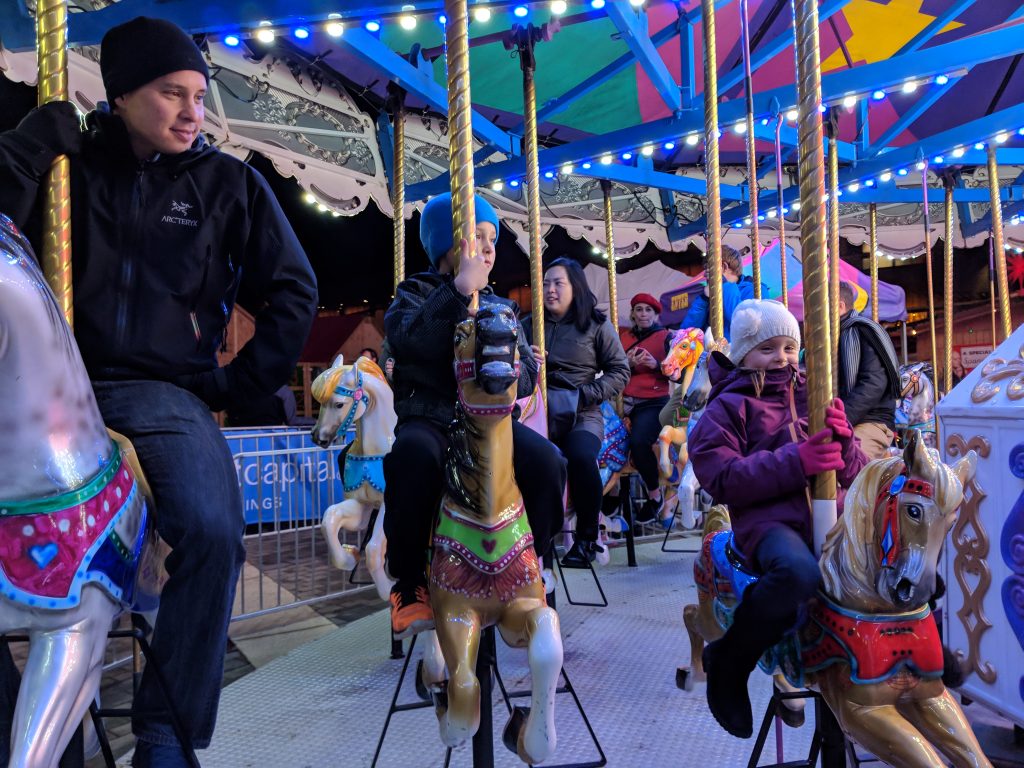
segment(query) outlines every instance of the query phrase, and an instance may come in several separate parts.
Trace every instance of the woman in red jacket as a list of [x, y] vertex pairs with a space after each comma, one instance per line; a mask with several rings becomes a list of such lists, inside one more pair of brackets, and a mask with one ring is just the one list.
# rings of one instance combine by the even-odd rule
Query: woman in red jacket
[[661, 308], [660, 302], [650, 294], [641, 292], [631, 299], [631, 327], [627, 330], [620, 330], [620, 337], [631, 371], [631, 378], [624, 391], [624, 409], [630, 420], [630, 450], [632, 461], [648, 489], [648, 501], [637, 515], [637, 522], [648, 522], [656, 517], [662, 503], [656, 455], [652, 448], [660, 432], [659, 412], [669, 399], [669, 382], [661, 370], [661, 362], [667, 354], [670, 334], [658, 321]]

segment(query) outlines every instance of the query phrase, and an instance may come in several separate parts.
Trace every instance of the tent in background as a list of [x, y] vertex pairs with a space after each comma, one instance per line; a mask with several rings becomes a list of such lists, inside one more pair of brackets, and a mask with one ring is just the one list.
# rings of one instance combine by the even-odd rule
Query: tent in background
[[[662, 293], [660, 299], [664, 308], [661, 319], [665, 325], [681, 324], [694, 298], [701, 293], [706, 280], [705, 273], [701, 272], [678, 288]], [[761, 257], [761, 270], [762, 284], [767, 287], [766, 298], [781, 299], [782, 291], [780, 245], [777, 239], [763, 250]], [[879, 280], [879, 320], [885, 322], [901, 321], [907, 318], [904, 289]], [[802, 264], [791, 247], [786, 246], [786, 255], [789, 307], [798, 320], [803, 321], [803, 307]], [[870, 300], [870, 277], [846, 262], [840, 261], [840, 279], [853, 285], [857, 293], [854, 306], [860, 311], [867, 312]], [[744, 274], [752, 274], [751, 257], [749, 253], [743, 258]]]

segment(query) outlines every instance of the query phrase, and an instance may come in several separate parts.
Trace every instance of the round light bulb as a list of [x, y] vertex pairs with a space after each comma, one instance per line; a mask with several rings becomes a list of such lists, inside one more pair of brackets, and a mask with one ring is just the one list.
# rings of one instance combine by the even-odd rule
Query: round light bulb
[[550, 5], [550, 10], [552, 14], [559, 15], [566, 13], [568, 7], [566, 0], [553, 0]]
[[474, 8], [473, 12], [474, 20], [483, 23], [489, 21], [491, 18], [491, 10], [485, 6]]
[[325, 30], [328, 35], [336, 38], [342, 36], [344, 29], [344, 24], [340, 22], [331, 22], [326, 25]]

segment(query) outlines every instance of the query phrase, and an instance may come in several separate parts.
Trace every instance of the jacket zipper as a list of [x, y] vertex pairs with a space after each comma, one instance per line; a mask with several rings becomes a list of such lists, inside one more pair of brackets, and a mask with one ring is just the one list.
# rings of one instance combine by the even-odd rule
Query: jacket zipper
[[116, 316], [116, 349], [123, 354], [126, 341], [128, 304], [134, 270], [134, 253], [140, 242], [141, 219], [143, 207], [143, 199], [142, 184], [144, 173], [144, 167], [139, 167], [136, 172], [129, 212], [130, 228], [131, 236], [129, 246], [125, 251], [121, 265], [120, 286]]

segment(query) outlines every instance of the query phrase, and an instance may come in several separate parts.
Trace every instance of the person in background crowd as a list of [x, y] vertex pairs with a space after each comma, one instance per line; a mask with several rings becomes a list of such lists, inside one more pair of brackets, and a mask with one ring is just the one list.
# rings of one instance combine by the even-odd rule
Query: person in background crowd
[[[200, 133], [209, 78], [206, 60], [189, 35], [168, 21], [139, 17], [108, 30], [100, 44], [100, 69], [108, 102], [86, 117], [84, 132], [75, 106], [55, 101], [33, 110], [15, 130], [0, 134], [0, 208], [38, 244], [41, 188], [56, 156], [70, 156], [74, 332], [105, 424], [131, 439], [155, 499], [157, 532], [173, 550], [165, 561], [169, 578], [162, 592], [151, 647], [194, 748], [206, 748], [213, 733], [219, 701], [228, 628], [239, 571], [244, 559], [242, 506], [234, 463], [226, 441], [209, 413], [271, 396], [292, 374], [317, 310], [317, 288], [309, 261], [265, 179], [251, 167], [209, 145]], [[135, 768], [174, 768], [187, 765], [151, 664], [147, 665], [134, 699]], [[255, 333], [228, 365], [217, 368], [216, 356], [236, 300], [254, 312]], [[5, 763], [10, 724], [0, 722], [0, 762]]]
[[[722, 244], [722, 290], [724, 331], [726, 339], [730, 339], [731, 320], [736, 306], [742, 301], [754, 298], [755, 293], [753, 279], [742, 273], [742, 259], [739, 253], [730, 247]], [[680, 328], [697, 328], [704, 331], [710, 324], [709, 287], [705, 285], [702, 292], [695, 298], [681, 324]]]
[[366, 357], [375, 363], [378, 363], [379, 359], [378, 354], [374, 349], [368, 347], [360, 350], [358, 357], [359, 356]]
[[[594, 560], [598, 551], [598, 524], [603, 488], [598, 465], [598, 458], [604, 435], [604, 421], [600, 408], [602, 401], [615, 399], [623, 390], [629, 379], [629, 366], [617, 333], [604, 313], [597, 309], [596, 298], [587, 285], [583, 270], [578, 263], [563, 256], [551, 262], [544, 275], [543, 284], [544, 295], [546, 367], [549, 392], [557, 379], [578, 390], [578, 406], [574, 426], [564, 434], [553, 438], [567, 458], [570, 494], [577, 521], [574, 544], [561, 561], [564, 567], [585, 567]], [[532, 323], [524, 319], [525, 330], [532, 343]], [[539, 356], [540, 349], [534, 344], [533, 353]]]
[[669, 400], [669, 381], [661, 370], [661, 363], [668, 350], [671, 335], [659, 322], [661, 303], [651, 294], [641, 292], [631, 299], [631, 328], [620, 331], [620, 340], [630, 367], [630, 379], [624, 390], [623, 405], [625, 414], [630, 420], [630, 453], [632, 463], [640, 474], [648, 493], [648, 500], [638, 512], [636, 522], [648, 522], [658, 517], [662, 501], [657, 459], [652, 447], [660, 433], [659, 411]]
[[900, 389], [899, 363], [889, 335], [877, 323], [862, 315], [854, 307], [855, 291], [846, 281], [840, 282], [839, 301], [840, 322], [838, 390], [863, 451], [872, 459], [886, 457], [894, 436], [895, 412]]

